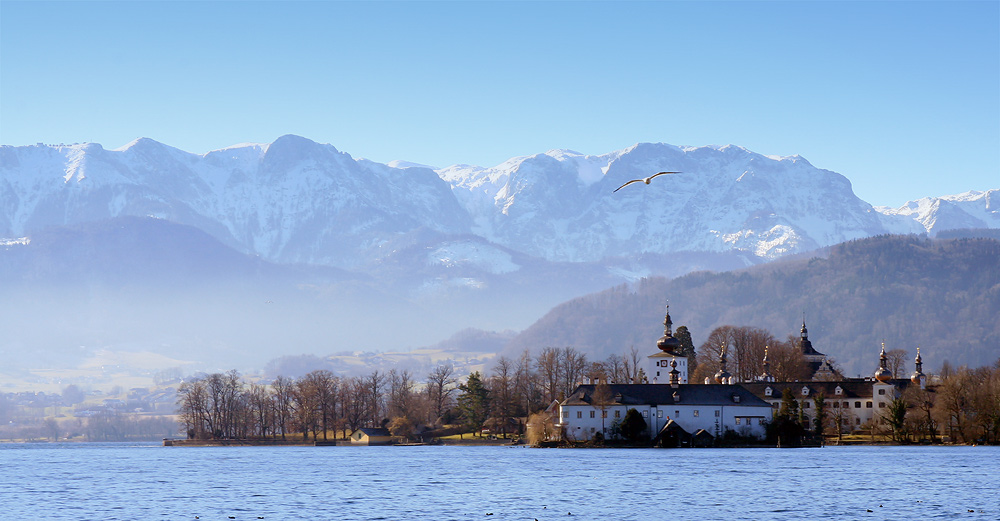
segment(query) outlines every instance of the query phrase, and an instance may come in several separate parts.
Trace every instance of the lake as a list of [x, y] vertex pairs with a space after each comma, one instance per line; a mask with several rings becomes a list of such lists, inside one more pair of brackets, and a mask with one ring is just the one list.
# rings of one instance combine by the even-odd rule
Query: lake
[[1000, 519], [1000, 447], [838, 447], [787, 449], [539, 449], [520, 447], [163, 447], [157, 444], [0, 444], [0, 520], [144, 520], [149, 519], [270, 520], [547, 520], [575, 518], [593, 520], [728, 519], [766, 520], [819, 519]]

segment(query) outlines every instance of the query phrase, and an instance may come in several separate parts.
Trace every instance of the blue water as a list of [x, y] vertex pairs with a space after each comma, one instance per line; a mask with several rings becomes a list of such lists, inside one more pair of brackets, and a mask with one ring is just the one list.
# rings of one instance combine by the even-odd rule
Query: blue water
[[577, 519], [602, 520], [720, 519], [733, 520], [852, 519], [1000, 519], [1000, 447], [831, 447], [812, 449], [535, 449], [520, 447], [215, 447], [193, 448], [114, 444], [0, 444], [0, 520], [97, 520], [229, 520], [298, 520], [532, 520]]

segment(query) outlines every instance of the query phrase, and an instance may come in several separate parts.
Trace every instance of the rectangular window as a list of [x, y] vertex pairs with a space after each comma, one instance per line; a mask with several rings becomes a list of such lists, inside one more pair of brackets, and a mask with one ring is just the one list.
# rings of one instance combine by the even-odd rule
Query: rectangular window
[[867, 401], [869, 402], [866, 402], [866, 408], [872, 408], [872, 406], [873, 406], [871, 401]]
[[833, 408], [838, 408], [839, 406], [839, 402], [833, 402]]
[[615, 410], [614, 413], [614, 417], [616, 418], [620, 418], [620, 410]]
[[699, 417], [699, 410], [694, 410], [693, 412], [693, 416], [695, 417]]
[[589, 412], [589, 417], [591, 418], [595, 418], [595, 410], [594, 412], [593, 410]]
[[663, 416], [663, 411], [661, 410], [657, 410], [657, 418], [662, 418]]
[[607, 418], [607, 412], [608, 411], [604, 410], [602, 412], [602, 418]]
[[740, 425], [741, 423], [741, 419], [740, 417], [736, 417], [735, 420], [736, 425]]
[[879, 395], [885, 395], [885, 389], [879, 389], [878, 392]]
[[715, 417], [720, 417], [720, 410], [716, 410], [714, 411], [715, 413]]
[[862, 401], [856, 401], [855, 404], [855, 408], [860, 409], [862, 407], [861, 402]]
[[879, 408], [884, 408], [886, 407], [886, 403], [884, 402], [880, 402], [879, 404]]
[[850, 405], [849, 402], [845, 402], [847, 401], [843, 402], [843, 408], [849, 408]]
[[577, 411], [577, 417], [578, 419], [582, 418], [582, 411]]
[[806, 401], [804, 402], [803, 403], [803, 408], [810, 408], [810, 402]]
[[644, 410], [643, 412], [642, 410], [642, 415], [644, 418], [648, 418], [648, 411]]
[[680, 416], [679, 411], [677, 410], [675, 410], [675, 415], [674, 417], [676, 418]]

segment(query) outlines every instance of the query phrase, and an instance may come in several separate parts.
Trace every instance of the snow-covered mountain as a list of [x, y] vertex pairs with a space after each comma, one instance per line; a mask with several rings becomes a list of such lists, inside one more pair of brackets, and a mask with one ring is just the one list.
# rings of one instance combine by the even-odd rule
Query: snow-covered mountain
[[[698, 148], [646, 143], [595, 157], [561, 149], [512, 159], [492, 168], [458, 165], [440, 169], [400, 161], [386, 165], [362, 159], [301, 137], [286, 135], [269, 144], [242, 144], [199, 156], [144, 138], [112, 151], [96, 145], [0, 147], [0, 330], [5, 331], [0, 348], [6, 367], [70, 367], [101, 349], [153, 353], [164, 364], [201, 363], [202, 369], [225, 370], [237, 362], [252, 368], [283, 354], [405, 349], [429, 344], [467, 327], [495, 331], [524, 329], [559, 303], [652, 275], [675, 277], [697, 270], [725, 271], [861, 237], [890, 233], [928, 233], [955, 227], [998, 228], [998, 190], [921, 200], [897, 209], [877, 209], [857, 198], [845, 176], [813, 167], [803, 157], [768, 157], [734, 146]], [[662, 170], [681, 172], [613, 191], [624, 182]]]
[[[51, 226], [70, 225], [122, 216], [152, 216], [199, 228], [232, 247], [272, 262], [313, 264], [368, 271], [413, 246], [428, 248], [428, 263], [454, 267], [470, 267], [499, 274], [515, 272], [520, 264], [508, 258], [511, 251], [550, 262], [617, 262], [619, 271], [650, 275], [650, 266], [634, 264], [636, 258], [696, 252], [737, 256], [750, 264], [862, 237], [888, 233], [918, 233], [951, 227], [999, 227], [997, 191], [921, 200], [897, 209], [876, 209], [855, 196], [845, 176], [813, 166], [801, 156], [769, 157], [735, 146], [682, 147], [645, 143], [595, 157], [564, 150], [514, 158], [492, 168], [458, 165], [437, 170], [401, 161], [386, 165], [353, 157], [330, 146], [289, 134], [270, 144], [243, 144], [197, 156], [146, 138], [112, 151], [96, 145], [0, 147], [0, 238], [17, 239]], [[635, 184], [613, 194], [619, 184], [661, 170], [680, 170], [682, 174], [658, 177], [651, 185]]]
[[[437, 171], [452, 186], [475, 221], [474, 232], [508, 247], [553, 260], [579, 262], [646, 252], [669, 253], [681, 251], [738, 252], [750, 258], [769, 259], [875, 234], [918, 232], [919, 228], [903, 220], [883, 220], [873, 207], [855, 196], [847, 179], [837, 173], [815, 168], [802, 157], [767, 157], [736, 146], [712, 147], [682, 147], [648, 143], [600, 156], [586, 156], [570, 151], [557, 150], [533, 156], [514, 158], [494, 168], [459, 166]], [[682, 174], [660, 177], [649, 186], [633, 185], [617, 193], [612, 193], [621, 183], [662, 170], [680, 170]]]
[[888, 216], [901, 217], [905, 220], [914, 220], [920, 224], [925, 231], [931, 234], [946, 230], [976, 228], [1000, 228], [1000, 190], [995, 189], [986, 191], [969, 191], [961, 194], [938, 197], [927, 197], [907, 203], [899, 208], [877, 207], [877, 210]]
[[298, 136], [284, 136], [269, 145], [240, 145], [202, 155], [189, 154], [148, 139], [139, 139], [117, 150], [105, 150], [99, 145], [8, 147], [0, 148], [0, 237], [26, 236], [45, 227], [100, 220], [124, 215], [153, 216], [200, 228], [226, 244], [275, 262], [296, 262], [353, 267], [366, 258], [377, 258], [386, 240], [423, 228], [442, 233], [463, 233], [468, 231], [468, 215], [458, 204], [447, 184], [428, 168], [397, 169], [369, 161], [357, 160], [329, 145], [321, 145]]

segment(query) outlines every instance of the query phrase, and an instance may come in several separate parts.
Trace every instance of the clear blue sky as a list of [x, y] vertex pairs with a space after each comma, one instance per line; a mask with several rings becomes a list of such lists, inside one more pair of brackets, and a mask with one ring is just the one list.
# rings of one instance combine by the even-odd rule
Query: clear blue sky
[[494, 166], [510, 157], [564, 148], [600, 155], [643, 141], [680, 145], [737, 144], [763, 154], [802, 155], [816, 166], [840, 172], [852, 180], [857, 194], [873, 204], [897, 205], [918, 197], [1000, 187], [1000, 2], [432, 2], [0, 2], [0, 144], [97, 142], [114, 149], [141, 135], [197, 154], [243, 142], [267, 142], [291, 132], [379, 162], [401, 159], [438, 166], [460, 163]]

